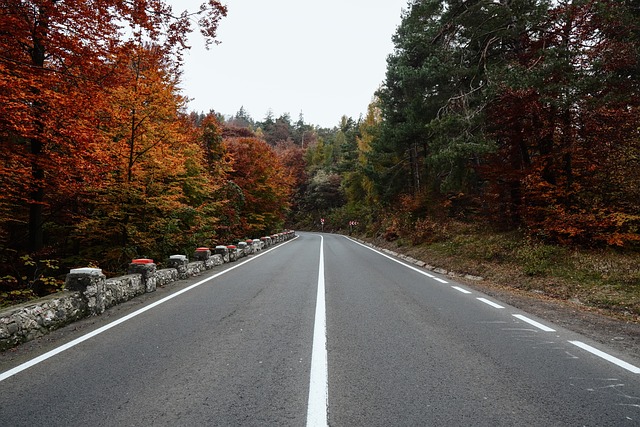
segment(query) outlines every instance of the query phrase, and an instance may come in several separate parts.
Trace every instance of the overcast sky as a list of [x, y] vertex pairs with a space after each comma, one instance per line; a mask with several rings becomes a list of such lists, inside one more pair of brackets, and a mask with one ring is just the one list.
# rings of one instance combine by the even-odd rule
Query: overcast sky
[[[191, 110], [207, 112], [211, 109], [226, 115], [235, 114], [242, 105], [254, 120], [263, 120], [270, 109], [276, 117], [288, 112], [295, 123], [301, 111], [306, 123], [328, 127], [337, 126], [343, 114], [356, 119], [365, 113], [374, 93], [385, 79], [386, 59], [393, 49], [391, 38], [400, 22], [402, 11], [407, 5], [407, 0], [227, 0], [228, 14], [220, 23], [218, 38], [220, 45], [213, 45], [208, 52], [199, 33], [193, 35], [191, 39], [192, 48], [185, 56], [183, 83], [183, 94], [193, 99], [188, 106]], [[169, 0], [175, 11], [194, 10], [202, 0]]]

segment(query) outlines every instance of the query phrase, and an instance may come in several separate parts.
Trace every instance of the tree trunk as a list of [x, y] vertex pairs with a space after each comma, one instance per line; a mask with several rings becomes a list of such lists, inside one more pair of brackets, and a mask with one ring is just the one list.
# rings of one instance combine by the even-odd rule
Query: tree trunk
[[[30, 193], [29, 210], [29, 238], [28, 247], [30, 251], [34, 252], [40, 250], [43, 246], [44, 242], [43, 235], [43, 210], [45, 195], [44, 187], [45, 172], [41, 160], [43, 147], [42, 135], [44, 135], [44, 126], [42, 122], [42, 117], [44, 114], [44, 106], [42, 102], [36, 102], [33, 106], [36, 135], [30, 139], [30, 152], [32, 156], [31, 164], [32, 178], [32, 189]], [[44, 67], [46, 55], [46, 48], [44, 42], [46, 40], [48, 29], [48, 15], [46, 6], [42, 6], [38, 12], [38, 17], [34, 24], [33, 45], [30, 51], [32, 63], [36, 68], [43, 69]], [[32, 88], [35, 93], [39, 92], [39, 88]]]
[[38, 139], [31, 139], [31, 154], [33, 155], [32, 168], [32, 183], [33, 189], [30, 194], [29, 211], [29, 250], [33, 252], [40, 250], [43, 246], [43, 216], [44, 190], [43, 186], [45, 173], [43, 168], [39, 164], [38, 157], [41, 156], [42, 144]]

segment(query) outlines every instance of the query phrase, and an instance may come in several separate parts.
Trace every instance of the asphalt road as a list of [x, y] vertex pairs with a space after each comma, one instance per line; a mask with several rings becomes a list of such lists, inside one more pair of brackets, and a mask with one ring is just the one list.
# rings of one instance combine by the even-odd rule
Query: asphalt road
[[[640, 425], [640, 354], [622, 354], [445, 278], [395, 260], [342, 236], [300, 233], [300, 237], [240, 264], [229, 264], [108, 311], [105, 315], [86, 320], [0, 356], [0, 426], [304, 426], [309, 421], [336, 426], [613, 426]], [[37, 363], [28, 361], [90, 333], [95, 335]]]

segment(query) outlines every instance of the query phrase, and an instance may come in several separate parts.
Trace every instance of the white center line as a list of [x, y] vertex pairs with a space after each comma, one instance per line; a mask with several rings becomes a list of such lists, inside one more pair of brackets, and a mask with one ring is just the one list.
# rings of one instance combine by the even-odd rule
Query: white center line
[[570, 343], [587, 351], [610, 362], [615, 364], [631, 372], [636, 374], [640, 374], [640, 368], [630, 364], [610, 355], [595, 348], [579, 341], [569, 341]]
[[328, 396], [328, 366], [326, 344], [326, 325], [325, 292], [323, 237], [321, 238], [316, 306], [314, 326], [309, 391], [307, 417], [307, 426], [318, 426], [326, 427], [328, 424], [327, 418]]
[[452, 288], [462, 293], [466, 294], [470, 294], [473, 293], [469, 291], [460, 287], [456, 286], [452, 286]]
[[525, 316], [518, 314], [513, 314], [513, 316], [540, 329], [546, 332], [555, 332], [555, 330], [544, 325], [531, 319], [530, 319]]

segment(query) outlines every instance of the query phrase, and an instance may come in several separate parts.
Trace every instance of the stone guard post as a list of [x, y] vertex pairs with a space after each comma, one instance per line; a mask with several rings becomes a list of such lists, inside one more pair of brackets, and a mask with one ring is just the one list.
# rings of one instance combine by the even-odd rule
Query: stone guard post
[[208, 261], [211, 256], [211, 250], [207, 247], [198, 247], [194, 253], [194, 259], [197, 261], [201, 261], [205, 262]]
[[204, 262], [205, 269], [209, 270], [213, 268], [216, 264], [216, 260], [212, 256], [212, 251], [207, 247], [200, 247], [195, 250], [194, 257], [195, 261], [200, 261]]
[[79, 268], [70, 270], [66, 277], [65, 288], [71, 291], [76, 291], [80, 293], [83, 301], [87, 304], [88, 313], [91, 315], [100, 315], [105, 311], [106, 291], [106, 277], [99, 268]]
[[185, 279], [189, 277], [187, 271], [188, 259], [186, 255], [170, 255], [168, 262], [168, 268], [174, 268], [178, 271], [178, 275], [179, 279]]
[[129, 265], [128, 270], [128, 274], [141, 274], [142, 278], [142, 282], [145, 286], [145, 290], [147, 293], [156, 291], [157, 285], [156, 274], [156, 264], [150, 259], [134, 259]]
[[229, 261], [232, 262], [237, 260], [238, 258], [238, 253], [237, 249], [235, 245], [228, 245], [227, 248], [228, 248], [229, 256]]
[[227, 247], [223, 245], [217, 245], [214, 250], [215, 254], [220, 255], [222, 258], [223, 263], [228, 263], [229, 261], [229, 251]]

